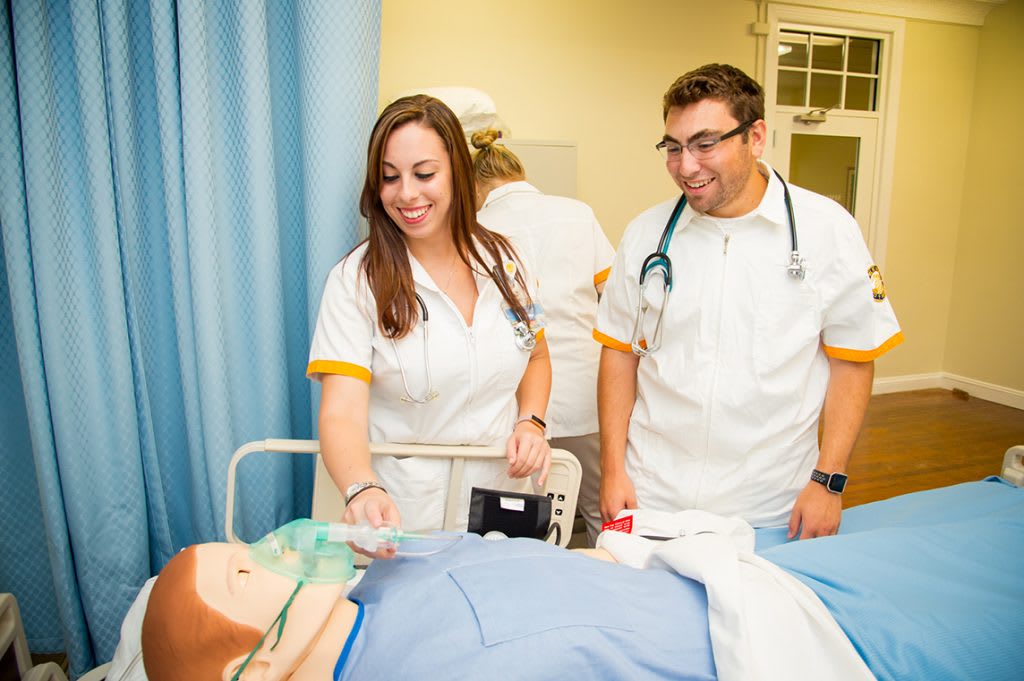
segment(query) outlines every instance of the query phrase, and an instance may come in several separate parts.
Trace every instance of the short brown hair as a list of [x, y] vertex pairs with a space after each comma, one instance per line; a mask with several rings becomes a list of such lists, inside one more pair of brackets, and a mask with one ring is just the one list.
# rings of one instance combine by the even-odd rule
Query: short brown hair
[[668, 111], [673, 107], [684, 107], [708, 99], [722, 101], [728, 106], [732, 116], [740, 123], [764, 118], [764, 92], [761, 86], [741, 70], [733, 66], [724, 64], [708, 64], [693, 70], [679, 77], [663, 96], [663, 119], [667, 120]]
[[180, 552], [167, 563], [152, 588], [143, 622], [141, 638], [144, 668], [149, 681], [187, 681], [195, 679], [220, 679], [226, 665], [232, 660], [253, 650], [263, 635], [255, 628], [235, 622], [209, 606], [196, 592], [197, 546], [192, 546]]

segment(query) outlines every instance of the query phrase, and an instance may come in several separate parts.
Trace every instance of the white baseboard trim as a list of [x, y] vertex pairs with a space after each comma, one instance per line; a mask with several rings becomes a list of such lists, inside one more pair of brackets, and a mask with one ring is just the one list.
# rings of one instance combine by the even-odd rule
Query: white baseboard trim
[[872, 394], [884, 394], [916, 390], [939, 388], [949, 390], [958, 389], [979, 398], [1018, 409], [1024, 410], [1024, 391], [1014, 389], [944, 372], [920, 374], [874, 379]]
[[951, 389], [957, 388], [981, 399], [1024, 410], [1024, 391], [1014, 389], [944, 372], [944, 387]]
[[873, 383], [872, 394], [883, 394], [945, 387], [942, 382], [944, 375], [940, 372], [936, 373], [909, 375], [885, 378], [876, 378]]

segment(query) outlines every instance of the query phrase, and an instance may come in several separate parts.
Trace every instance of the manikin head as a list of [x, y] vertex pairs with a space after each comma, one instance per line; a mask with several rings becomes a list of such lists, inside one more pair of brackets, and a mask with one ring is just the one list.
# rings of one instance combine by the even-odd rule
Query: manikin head
[[246, 545], [213, 543], [193, 546], [177, 554], [162, 571], [151, 592], [142, 629], [143, 660], [149, 681], [170, 681], [217, 678], [229, 681], [274, 622], [294, 592], [286, 623], [278, 639], [278, 626], [274, 625], [245, 669], [241, 679], [287, 679], [309, 653], [343, 592], [344, 583], [306, 583], [296, 592], [297, 581], [264, 568], [253, 561]]

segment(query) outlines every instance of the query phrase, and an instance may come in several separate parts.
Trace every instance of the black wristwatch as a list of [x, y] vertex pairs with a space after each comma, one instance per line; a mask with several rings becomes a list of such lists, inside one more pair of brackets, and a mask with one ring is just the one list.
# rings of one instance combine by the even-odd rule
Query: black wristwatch
[[819, 483], [825, 486], [828, 491], [838, 495], [842, 494], [847, 483], [848, 477], [846, 474], [835, 472], [830, 474], [814, 469], [811, 474], [811, 480]]

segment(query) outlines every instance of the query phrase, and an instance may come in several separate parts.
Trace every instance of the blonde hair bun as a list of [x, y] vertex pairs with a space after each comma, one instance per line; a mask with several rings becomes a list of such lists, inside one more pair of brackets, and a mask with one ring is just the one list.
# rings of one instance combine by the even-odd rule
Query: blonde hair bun
[[474, 132], [471, 138], [471, 142], [474, 148], [479, 149], [483, 149], [492, 146], [501, 136], [501, 132], [494, 129], [488, 129], [482, 131]]

